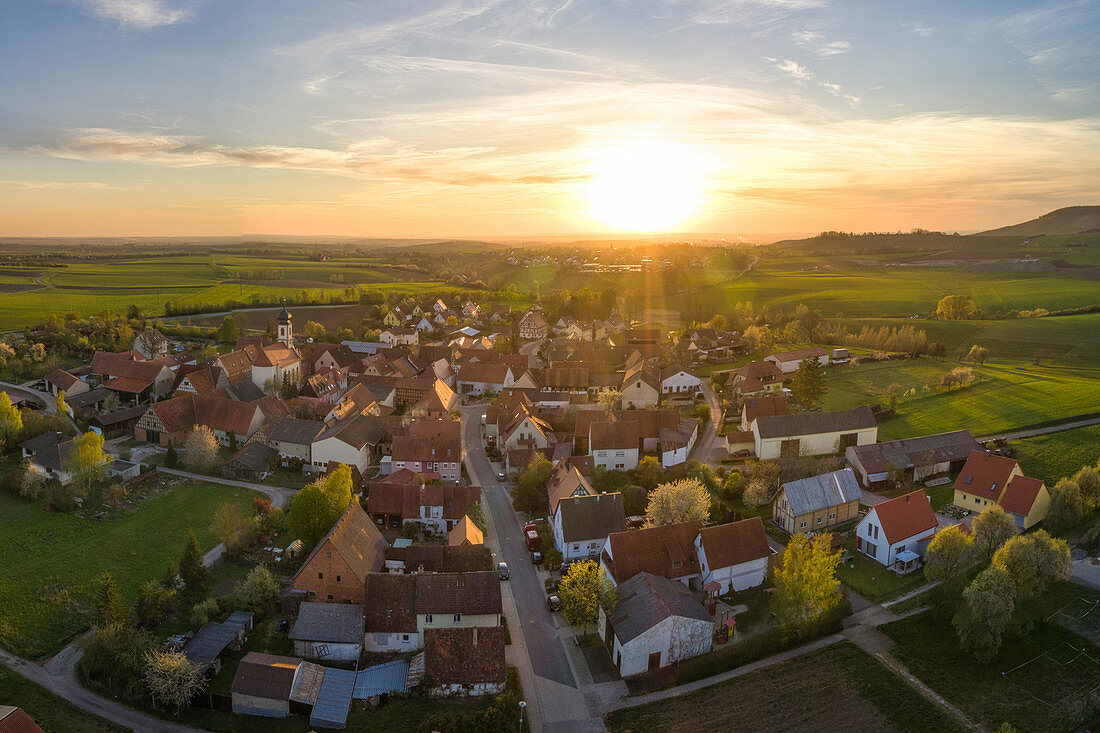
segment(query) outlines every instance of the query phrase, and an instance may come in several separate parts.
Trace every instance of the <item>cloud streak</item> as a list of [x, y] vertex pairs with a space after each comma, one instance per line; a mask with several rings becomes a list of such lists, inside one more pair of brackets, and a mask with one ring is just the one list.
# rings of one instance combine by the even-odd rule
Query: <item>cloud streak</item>
[[121, 26], [139, 29], [149, 29], [176, 24], [190, 18], [191, 12], [186, 9], [172, 7], [161, 0], [68, 0], [74, 4], [99, 17], [118, 22]]

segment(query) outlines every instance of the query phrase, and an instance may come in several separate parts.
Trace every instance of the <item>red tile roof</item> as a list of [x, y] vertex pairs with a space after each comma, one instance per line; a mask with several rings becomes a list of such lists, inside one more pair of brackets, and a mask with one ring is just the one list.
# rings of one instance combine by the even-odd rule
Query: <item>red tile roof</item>
[[424, 639], [424, 672], [441, 684], [448, 685], [454, 684], [471, 685], [487, 683], [503, 684], [506, 680], [504, 635], [502, 627], [468, 628], [425, 628]]
[[998, 503], [1007, 512], [1025, 517], [1031, 510], [1040, 492], [1044, 487], [1044, 482], [1039, 479], [1018, 475], [1011, 479], [1007, 487], [1001, 496]]
[[700, 530], [701, 543], [707, 559], [708, 564], [711, 569], [730, 567], [762, 558], [768, 557], [772, 554], [760, 516], [744, 520], [711, 527], [706, 527]]
[[608, 537], [611, 570], [616, 583], [622, 583], [642, 571], [668, 578], [677, 578], [698, 573], [700, 569], [694, 552], [694, 539], [702, 527], [701, 521], [688, 522], [643, 529], [612, 533]]
[[988, 452], [975, 450], [970, 453], [963, 468], [953, 484], [953, 488], [988, 500], [997, 501], [1019, 466], [1015, 460]]
[[938, 522], [927, 496], [923, 490], [918, 490], [875, 505], [872, 510], [876, 515], [888, 542], [892, 544], [901, 541], [938, 526]]

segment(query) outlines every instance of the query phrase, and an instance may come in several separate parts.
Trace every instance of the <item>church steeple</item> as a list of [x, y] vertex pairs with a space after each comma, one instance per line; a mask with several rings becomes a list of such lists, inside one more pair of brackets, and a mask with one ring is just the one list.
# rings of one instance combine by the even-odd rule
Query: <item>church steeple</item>
[[283, 308], [277, 317], [277, 321], [278, 341], [284, 344], [289, 348], [293, 348], [293, 335], [292, 316], [286, 307], [285, 298]]

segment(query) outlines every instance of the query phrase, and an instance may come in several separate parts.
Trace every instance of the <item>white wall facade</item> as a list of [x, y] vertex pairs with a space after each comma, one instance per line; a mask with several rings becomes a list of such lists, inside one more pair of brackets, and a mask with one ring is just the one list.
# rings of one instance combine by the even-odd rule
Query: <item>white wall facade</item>
[[421, 647], [420, 634], [414, 631], [407, 633], [376, 633], [366, 632], [364, 639], [364, 650], [374, 652], [404, 652], [415, 651]]
[[[361, 645], [350, 643], [338, 643], [318, 642], [294, 640], [294, 652], [295, 656], [312, 659], [319, 659], [327, 661], [352, 661], [358, 659], [361, 649]], [[321, 654], [322, 650], [326, 653]]]
[[722, 586], [720, 594], [725, 594], [732, 590], [740, 591], [763, 584], [766, 577], [768, 566], [768, 556], [737, 565], [717, 568], [711, 567], [698, 534], [695, 541], [696, 552], [700, 562], [701, 583], [705, 584], [713, 580]]
[[756, 428], [758, 422], [754, 420], [753, 425], [755, 452], [757, 457], [762, 460], [777, 459], [781, 457], [782, 444], [786, 441], [798, 439], [799, 443], [799, 455], [808, 455], [813, 456], [837, 454], [841, 452], [841, 436], [853, 433], [856, 435], [856, 445], [867, 445], [877, 442], [877, 426], [853, 431], [844, 431], [778, 438], [761, 438]]
[[317, 467], [326, 467], [330, 461], [335, 461], [356, 467], [361, 473], [365, 473], [370, 464], [370, 445], [365, 445], [359, 450], [334, 436], [313, 443], [311, 447], [312, 463]]
[[872, 508], [856, 528], [859, 550], [883, 565], [888, 567], [893, 564], [898, 554], [907, 550], [911, 551], [923, 557], [929, 541], [934, 537], [938, 528], [934, 527], [893, 544], [889, 543], [879, 521], [876, 511]]
[[[612, 660], [624, 677], [645, 672], [649, 669], [649, 656], [653, 653], [660, 653], [660, 667], [707, 653], [711, 650], [714, 626], [712, 622], [676, 616], [665, 619], [624, 645], [615, 637], [611, 646]], [[606, 617], [601, 607], [598, 628], [599, 633], [602, 639], [607, 631]]]
[[701, 389], [701, 382], [698, 377], [685, 371], [681, 371], [668, 377], [662, 381], [661, 390], [664, 395], [674, 394], [693, 394]]
[[630, 470], [636, 468], [639, 462], [639, 452], [637, 448], [631, 449], [611, 449], [590, 451], [594, 465], [599, 466], [612, 470]]

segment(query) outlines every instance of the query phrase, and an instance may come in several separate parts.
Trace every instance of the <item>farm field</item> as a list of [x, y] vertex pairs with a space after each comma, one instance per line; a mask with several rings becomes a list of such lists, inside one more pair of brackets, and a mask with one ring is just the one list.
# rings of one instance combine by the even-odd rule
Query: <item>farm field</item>
[[893, 731], [961, 731], [957, 722], [913, 689], [879, 662], [848, 641], [842, 641], [825, 648], [704, 689], [658, 702], [614, 712], [607, 719], [608, 729], [622, 733], [640, 733], [644, 731], [755, 730], [782, 731], [855, 729]]
[[[1100, 712], [1100, 700], [1092, 690], [1100, 681], [1100, 663], [1084, 655], [1074, 661], [1077, 653], [1068, 653], [1070, 648], [1086, 650], [1094, 658], [1098, 652], [1090, 642], [1057, 623], [1040, 620], [1028, 633], [1007, 636], [1002, 650], [992, 662], [984, 665], [959, 648], [957, 637], [951, 626], [950, 612], [937, 608], [879, 628], [897, 644], [890, 652], [922, 681], [978, 723], [993, 731], [1007, 721], [1021, 731], [1061, 731], [1076, 730]], [[1069, 604], [1078, 603], [1085, 608], [1100, 597], [1100, 593], [1059, 580], [1050, 586], [1040, 599], [1033, 601], [1032, 617], [1043, 619]], [[1090, 625], [1094, 630], [1099, 620], [1093, 619]], [[1072, 625], [1072, 618], [1064, 616], [1066, 623]], [[1052, 656], [1035, 659], [1045, 652]]]
[[150, 493], [148, 500], [135, 499], [137, 510], [127, 515], [103, 521], [79, 518], [70, 514], [51, 514], [41, 505], [0, 493], [0, 566], [6, 569], [0, 580], [0, 644], [23, 657], [38, 658], [57, 652], [69, 638], [86, 628], [85, 601], [95, 582], [105, 572], [112, 572], [124, 601], [131, 603], [143, 581], [161, 578], [168, 564], [178, 562], [190, 530], [194, 530], [204, 551], [216, 544], [210, 525], [216, 507], [229, 501], [250, 512], [253, 491], [200, 482], [179, 484], [161, 493]]
[[828, 392], [823, 400], [825, 409], [842, 409], [881, 401], [883, 390], [894, 382], [906, 389], [917, 387], [919, 395], [899, 401], [897, 418], [881, 422], [879, 430], [880, 441], [965, 429], [978, 437], [1069, 416], [1100, 410], [1100, 369], [991, 363], [973, 369], [980, 379], [970, 386], [947, 392], [932, 387], [927, 394], [921, 390], [924, 385], [938, 383], [940, 376], [961, 364], [948, 360], [919, 359], [915, 360], [861, 364], [831, 369], [828, 379]]
[[1096, 466], [1100, 453], [1100, 424], [1067, 431], [1037, 436], [1011, 441], [1010, 445], [1017, 450], [1016, 458], [1025, 474], [1041, 478], [1051, 487], [1059, 479], [1073, 474], [1084, 465]]

